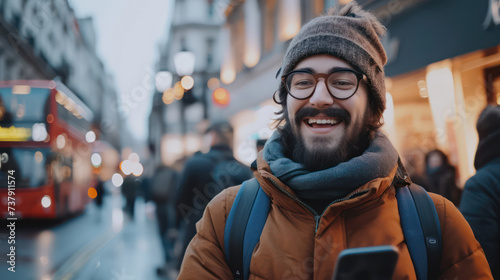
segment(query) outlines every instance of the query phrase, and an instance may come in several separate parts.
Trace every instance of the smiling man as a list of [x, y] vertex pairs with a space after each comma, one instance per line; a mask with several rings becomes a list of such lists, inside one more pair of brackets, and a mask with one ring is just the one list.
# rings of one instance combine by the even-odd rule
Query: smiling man
[[[386, 30], [373, 15], [362, 10], [356, 3], [352, 2], [339, 11], [331, 10], [328, 15], [319, 17], [306, 24], [289, 44], [281, 69], [282, 81], [274, 99], [282, 108], [277, 130], [267, 142], [256, 162], [254, 174], [261, 188], [270, 199], [270, 210], [258, 243], [252, 253], [248, 279], [331, 279], [340, 251], [349, 248], [388, 245], [396, 246], [400, 252], [392, 279], [418, 279], [402, 230], [393, 181], [402, 173], [403, 168], [398, 162], [398, 153], [387, 138], [379, 130], [385, 105], [384, 65], [387, 59], [379, 38]], [[235, 279], [226, 262], [224, 241], [226, 221], [240, 186], [223, 191], [211, 201], [197, 227], [198, 232], [190, 244], [185, 256], [179, 279]], [[431, 194], [440, 221], [442, 241], [442, 254], [437, 271], [432, 272], [440, 279], [492, 279], [485, 256], [466, 221], [452, 203], [440, 196]]]

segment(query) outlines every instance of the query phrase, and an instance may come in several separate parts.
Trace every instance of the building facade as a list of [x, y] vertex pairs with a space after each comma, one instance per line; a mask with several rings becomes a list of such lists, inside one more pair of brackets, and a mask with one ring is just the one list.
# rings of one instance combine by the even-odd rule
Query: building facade
[[316, 0], [312, 1], [296, 0], [272, 0], [268, 1], [252, 0], [244, 1], [231, 1], [225, 13], [226, 20], [221, 33], [221, 49], [223, 53], [221, 65], [221, 80], [224, 87], [231, 93], [231, 103], [225, 108], [212, 107], [212, 114], [214, 119], [226, 119], [230, 121], [235, 129], [235, 157], [244, 163], [249, 165], [257, 157], [256, 140], [269, 138], [273, 132], [272, 125], [279, 107], [272, 101], [272, 95], [278, 88], [280, 80], [276, 78], [277, 71], [280, 69], [284, 54], [291, 40], [300, 29], [302, 25], [311, 19], [325, 12], [335, 1]]
[[149, 125], [149, 145], [155, 153], [156, 163], [171, 164], [201, 149], [202, 142], [200, 134], [212, 118], [210, 108], [210, 97], [211, 91], [207, 85], [209, 80], [219, 76], [221, 56], [219, 39], [221, 26], [224, 19], [223, 13], [227, 5], [218, 1], [196, 0], [175, 0], [174, 5], [173, 19], [170, 26], [166, 31], [168, 35], [165, 41], [159, 44], [159, 58], [156, 65], [156, 71], [167, 71], [173, 74], [172, 88], [182, 77], [177, 74], [174, 58], [179, 52], [186, 51], [194, 54], [195, 63], [192, 75], [194, 82], [194, 87], [179, 99], [178, 98], [167, 100], [165, 92], [156, 91], [153, 98], [153, 105]]
[[59, 79], [71, 89], [93, 112], [95, 117], [94, 126], [101, 135], [101, 139], [111, 143], [115, 148], [119, 148], [121, 122], [117, 110], [110, 105], [115, 103], [117, 96], [113, 79], [107, 72], [96, 52], [96, 42], [92, 18], [77, 19], [67, 0], [54, 0], [48, 1], [28, 0], [26, 1], [0, 1], [0, 80], [47, 79]]

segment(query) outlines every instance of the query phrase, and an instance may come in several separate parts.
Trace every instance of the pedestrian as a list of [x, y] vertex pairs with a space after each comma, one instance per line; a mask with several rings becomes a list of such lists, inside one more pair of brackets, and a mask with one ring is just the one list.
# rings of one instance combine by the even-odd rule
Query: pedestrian
[[96, 186], [95, 188], [96, 192], [96, 196], [94, 199], [94, 200], [96, 207], [96, 218], [98, 222], [100, 222], [102, 217], [101, 209], [102, 209], [103, 202], [105, 191], [104, 186], [104, 182], [97, 176], [96, 180], [97, 180]]
[[500, 106], [492, 106], [490, 105], [482, 111], [477, 122], [477, 129], [479, 137], [479, 142], [476, 153], [474, 163], [477, 173], [468, 180], [465, 185], [460, 210], [470, 225], [477, 239], [483, 248], [495, 279], [500, 279], [500, 144]]
[[96, 196], [94, 200], [96, 205], [99, 210], [102, 208], [103, 202], [103, 197], [105, 193], [104, 187], [104, 183], [98, 176], [97, 181], [96, 188]]
[[435, 149], [428, 152], [425, 157], [426, 169], [426, 184], [425, 184], [427, 191], [439, 194], [453, 202], [457, 207], [460, 203], [461, 191], [456, 184], [456, 168], [452, 165], [449, 162], [448, 156], [442, 151], [438, 149]]
[[[282, 106], [281, 116], [277, 131], [271, 136], [257, 160], [254, 174], [261, 188], [270, 200], [269, 214], [260, 236], [260, 241], [251, 252], [249, 279], [331, 279], [339, 253], [346, 248], [392, 245], [400, 250], [392, 279], [416, 279], [416, 274], [401, 227], [394, 185], [395, 175], [403, 172], [402, 167], [398, 170], [398, 154], [389, 140], [379, 130], [385, 105], [384, 65], [387, 58], [379, 38], [386, 30], [373, 15], [365, 11], [353, 1], [340, 10], [330, 10], [328, 15], [316, 18], [305, 24], [291, 42], [285, 54], [280, 73], [282, 82], [274, 99]], [[178, 279], [235, 279], [226, 262], [224, 239], [226, 220], [240, 187], [232, 187], [223, 191], [208, 204], [203, 217], [197, 225], [197, 234], [189, 244]], [[492, 279], [486, 258], [465, 219], [452, 203], [438, 195], [430, 194], [441, 223], [442, 253], [437, 274], [440, 279]]]
[[191, 239], [196, 233], [196, 224], [201, 218], [206, 205], [212, 198], [225, 188], [240, 184], [244, 181], [252, 177], [252, 173], [250, 169], [238, 161], [233, 157], [232, 143], [233, 139], [233, 129], [229, 123], [225, 122], [221, 122], [211, 125], [205, 132], [205, 141], [210, 148], [209, 152], [205, 154], [198, 152], [190, 159], [186, 163], [181, 176], [179, 187], [177, 203], [178, 220], [185, 233], [182, 236], [182, 245], [178, 265], [180, 267], [184, 253]]
[[125, 177], [121, 189], [122, 187], [122, 192], [125, 198], [125, 204], [124, 209], [128, 216], [132, 219], [134, 219], [135, 206], [135, 202], [137, 194], [137, 192], [141, 184], [140, 180], [131, 174]]
[[156, 206], [156, 215], [158, 223], [159, 233], [164, 253], [165, 263], [163, 266], [157, 268], [157, 275], [166, 275], [168, 268], [172, 261], [173, 240], [169, 234], [169, 231], [172, 227], [172, 219], [174, 210], [172, 206], [173, 206], [179, 176], [177, 171], [171, 167], [161, 164], [156, 168], [152, 177], [151, 194], [151, 198], [154, 202]]

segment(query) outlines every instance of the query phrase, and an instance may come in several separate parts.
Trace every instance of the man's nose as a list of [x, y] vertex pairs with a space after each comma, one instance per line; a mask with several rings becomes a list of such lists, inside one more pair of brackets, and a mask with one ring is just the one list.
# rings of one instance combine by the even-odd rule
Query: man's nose
[[312, 105], [319, 108], [326, 107], [333, 105], [334, 101], [333, 97], [329, 92], [327, 88], [326, 83], [324, 79], [319, 79], [318, 81], [315, 89], [312, 96], [310, 97], [309, 102]]

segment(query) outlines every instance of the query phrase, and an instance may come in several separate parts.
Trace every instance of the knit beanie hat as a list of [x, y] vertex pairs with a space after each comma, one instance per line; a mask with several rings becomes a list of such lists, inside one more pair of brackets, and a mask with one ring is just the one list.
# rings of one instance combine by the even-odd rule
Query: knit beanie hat
[[493, 106], [489, 105], [481, 113], [478, 119], [476, 126], [479, 138], [479, 142], [475, 158], [474, 164], [476, 169], [479, 169], [491, 160], [500, 157], [500, 148], [497, 143], [500, 143], [500, 106]]
[[386, 29], [376, 18], [373, 14], [363, 10], [354, 0], [338, 11], [334, 8], [330, 9], [327, 15], [318, 17], [305, 24], [291, 42], [286, 52], [281, 69], [282, 76], [288, 74], [302, 60], [313, 55], [326, 54], [345, 60], [368, 78], [368, 85], [376, 103], [380, 108], [385, 109], [385, 77], [383, 68], [387, 61], [387, 57], [379, 38], [385, 34]]

